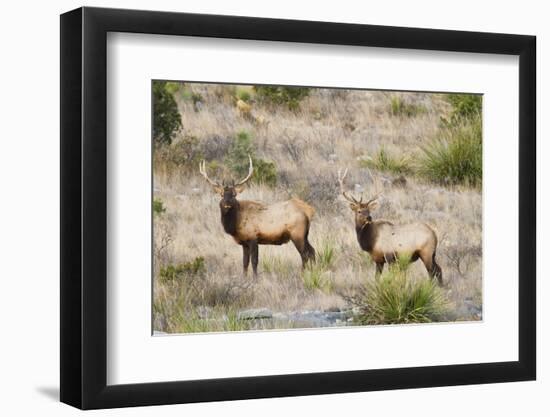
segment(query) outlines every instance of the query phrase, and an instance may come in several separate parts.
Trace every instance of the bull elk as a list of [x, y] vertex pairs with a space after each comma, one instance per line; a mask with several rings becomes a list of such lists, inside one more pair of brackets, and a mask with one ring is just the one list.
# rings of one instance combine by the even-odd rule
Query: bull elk
[[385, 263], [391, 263], [404, 256], [410, 257], [410, 262], [414, 262], [420, 258], [424, 264], [430, 277], [437, 280], [440, 286], [443, 282], [442, 270], [435, 260], [438, 241], [435, 231], [430, 226], [421, 222], [399, 225], [383, 220], [373, 220], [371, 214], [377, 207], [379, 194], [364, 203], [362, 195], [359, 200], [345, 191], [344, 181], [348, 171], [347, 168], [342, 175], [341, 169], [338, 173], [338, 179], [343, 197], [350, 203], [350, 207], [355, 214], [355, 225], [357, 238], [361, 249], [368, 252], [376, 264], [376, 275], [378, 276], [383, 270]]
[[249, 155], [249, 172], [245, 178], [237, 182], [232, 181], [220, 183], [209, 178], [206, 171], [206, 164], [204, 160], [200, 163], [199, 172], [221, 197], [220, 203], [221, 221], [225, 232], [233, 237], [236, 243], [243, 247], [243, 269], [246, 276], [250, 260], [252, 261], [253, 276], [257, 275], [259, 245], [281, 245], [292, 241], [301, 256], [303, 267], [309, 261], [315, 259], [315, 251], [308, 240], [309, 226], [314, 213], [313, 207], [295, 197], [287, 201], [267, 205], [260, 202], [245, 200], [237, 200], [237, 195], [243, 191], [245, 185], [253, 175], [253, 164]]

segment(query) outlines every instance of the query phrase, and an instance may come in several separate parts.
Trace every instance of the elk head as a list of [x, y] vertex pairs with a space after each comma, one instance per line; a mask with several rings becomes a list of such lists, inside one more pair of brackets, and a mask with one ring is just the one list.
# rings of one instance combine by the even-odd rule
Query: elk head
[[240, 181], [236, 182], [234, 180], [218, 182], [209, 178], [206, 172], [206, 163], [203, 159], [199, 166], [199, 172], [208, 182], [213, 188], [215, 192], [219, 194], [222, 198], [220, 202], [220, 206], [222, 214], [226, 214], [238, 205], [236, 197], [239, 193], [243, 191], [245, 184], [251, 179], [253, 172], [253, 162], [249, 154], [249, 171], [246, 177]]
[[382, 193], [377, 193], [374, 197], [363, 203], [363, 197], [360, 195], [359, 201], [345, 190], [344, 181], [349, 169], [345, 169], [345, 171], [338, 170], [338, 180], [343, 197], [350, 203], [350, 208], [355, 214], [355, 218], [356, 226], [362, 228], [373, 222], [371, 214], [378, 206], [377, 198], [378, 199]]

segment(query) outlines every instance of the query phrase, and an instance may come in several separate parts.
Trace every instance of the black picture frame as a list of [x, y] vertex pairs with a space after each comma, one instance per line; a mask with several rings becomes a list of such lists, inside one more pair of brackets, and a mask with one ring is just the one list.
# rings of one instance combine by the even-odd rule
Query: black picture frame
[[[89, 409], [275, 397], [532, 380], [536, 378], [536, 133], [536, 38], [532, 36], [349, 24], [210, 15], [94, 8], [84, 7], [61, 15], [61, 304], [60, 312], [61, 326], [61, 401], [79, 408]], [[519, 361], [489, 363], [264, 376], [107, 386], [107, 310], [107, 181], [106, 40], [108, 32], [120, 32], [328, 44], [514, 55], [519, 56], [519, 290]]]

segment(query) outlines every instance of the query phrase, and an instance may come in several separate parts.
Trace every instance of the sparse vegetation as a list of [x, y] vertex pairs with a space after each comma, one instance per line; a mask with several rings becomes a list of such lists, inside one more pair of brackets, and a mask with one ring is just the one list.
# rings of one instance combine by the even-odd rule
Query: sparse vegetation
[[[181, 126], [171, 132], [169, 144], [156, 138], [153, 156], [154, 194], [154, 286], [153, 303], [154, 329], [168, 333], [230, 331], [319, 326], [289, 319], [280, 321], [239, 319], [239, 311], [266, 308], [277, 314], [335, 311], [356, 319], [349, 322], [345, 318], [339, 325], [351, 325], [452, 320], [480, 320], [482, 307], [482, 279], [481, 118], [479, 113], [481, 96], [454, 98], [441, 94], [327, 90], [311, 89], [298, 95], [294, 105], [278, 98], [279, 90], [261, 92], [251, 86], [222, 85], [173, 82], [163, 88], [174, 98], [181, 121]], [[220, 221], [219, 197], [198, 173], [198, 161], [206, 159], [208, 173], [214, 178], [244, 177], [248, 170], [248, 153], [254, 159], [255, 175], [238, 198], [273, 203], [297, 196], [315, 208], [308, 237], [316, 250], [316, 261], [303, 270], [300, 256], [291, 242], [280, 246], [261, 246], [257, 278], [242, 273], [242, 248], [224, 231]], [[438, 259], [445, 276], [445, 286], [434, 290], [423, 265], [418, 261], [403, 269], [384, 273], [378, 283], [373, 280], [375, 269], [373, 262], [357, 243], [353, 215], [339, 194], [336, 170], [350, 166], [349, 187], [367, 197], [376, 192], [369, 171], [382, 182], [384, 197], [373, 217], [399, 223], [423, 221], [434, 227], [439, 238]], [[404, 297], [406, 287], [411, 291], [407, 306], [420, 306], [419, 312], [409, 313], [397, 303], [385, 310], [366, 309], [381, 300], [384, 288]], [[422, 107], [416, 113], [402, 107], [393, 114], [391, 99], [394, 95], [403, 103]], [[243, 117], [236, 106], [237, 99], [249, 104], [254, 117]], [[393, 180], [401, 175], [407, 179], [403, 186], [393, 186]], [[424, 149], [435, 155], [430, 162]]]

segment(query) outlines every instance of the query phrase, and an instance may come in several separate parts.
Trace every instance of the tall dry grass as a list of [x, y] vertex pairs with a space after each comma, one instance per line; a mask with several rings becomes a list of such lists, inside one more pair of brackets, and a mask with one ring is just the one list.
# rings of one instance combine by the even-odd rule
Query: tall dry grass
[[[154, 162], [154, 196], [162, 202], [165, 212], [155, 216], [154, 330], [170, 332], [243, 330], [250, 326], [235, 319], [242, 309], [267, 308], [273, 312], [324, 311], [352, 309], [348, 298], [373, 279], [375, 269], [367, 254], [360, 249], [356, 239], [352, 213], [347, 204], [339, 195], [336, 172], [339, 167], [349, 167], [348, 182], [353, 190], [368, 195], [381, 187], [384, 193], [375, 216], [397, 223], [424, 221], [436, 230], [439, 238], [438, 261], [444, 271], [445, 285], [443, 292], [450, 306], [444, 320], [477, 320], [481, 318], [482, 290], [482, 199], [480, 187], [434, 185], [421, 177], [406, 174], [406, 184], [394, 182], [395, 174], [365, 168], [364, 161], [374, 158], [382, 149], [391, 156], [413, 160], [422, 156], [422, 147], [428, 145], [441, 132], [440, 120], [451, 112], [449, 103], [440, 94], [333, 90], [317, 89], [301, 102], [298, 110], [258, 104], [249, 87], [239, 87], [239, 91], [250, 91], [250, 115], [243, 115], [235, 104], [236, 87], [220, 85], [188, 84], [174, 93], [181, 114], [183, 128], [172, 146], [194, 137], [196, 155], [222, 163], [238, 132], [245, 131], [251, 134], [257, 156], [276, 165], [278, 184], [274, 187], [252, 184], [239, 197], [271, 203], [298, 196], [316, 208], [310, 231], [310, 241], [317, 251], [319, 262], [305, 271], [301, 269], [300, 256], [292, 244], [280, 246], [260, 246], [259, 277], [242, 276], [242, 249], [222, 229], [218, 205], [219, 199], [199, 174], [196, 161], [182, 164], [172, 163], [156, 154]], [[159, 272], [163, 266], [190, 262], [203, 256], [205, 268], [201, 289], [203, 293], [218, 292], [222, 295], [208, 305], [182, 305], [182, 288], [161, 282]], [[397, 99], [422, 109], [413, 115], [396, 114], [391, 104]], [[422, 264], [418, 261], [409, 268], [415, 276], [428, 276]], [[190, 98], [190, 91], [201, 98], [199, 104]], [[260, 328], [273, 326], [268, 320]]]

